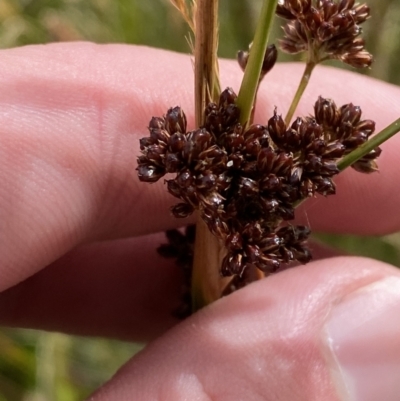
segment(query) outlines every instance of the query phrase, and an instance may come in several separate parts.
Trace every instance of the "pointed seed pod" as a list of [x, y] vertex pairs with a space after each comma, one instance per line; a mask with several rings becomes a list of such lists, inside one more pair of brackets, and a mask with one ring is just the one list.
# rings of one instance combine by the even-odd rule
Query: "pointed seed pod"
[[193, 206], [187, 203], [178, 203], [171, 208], [171, 213], [177, 218], [185, 218], [192, 214], [194, 210]]
[[169, 133], [171, 135], [177, 132], [184, 133], [186, 132], [186, 129], [187, 123], [185, 114], [182, 109], [178, 106], [169, 109], [165, 117], [165, 128]]

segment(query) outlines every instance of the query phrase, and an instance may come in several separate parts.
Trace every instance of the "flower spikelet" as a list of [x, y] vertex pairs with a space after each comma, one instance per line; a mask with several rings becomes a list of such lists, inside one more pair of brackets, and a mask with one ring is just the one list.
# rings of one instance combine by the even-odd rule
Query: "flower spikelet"
[[[181, 201], [171, 209], [176, 217], [186, 217], [196, 209], [212, 233], [224, 243], [227, 252], [221, 267], [221, 275], [245, 277], [247, 269], [257, 268], [268, 274], [277, 270], [281, 265], [294, 261], [306, 263], [312, 258], [306, 244], [310, 231], [306, 226], [297, 226], [290, 223], [295, 217], [295, 207], [304, 199], [319, 194], [325, 196], [334, 194], [336, 190], [333, 178], [339, 171], [337, 165], [339, 159], [367, 141], [374, 131], [374, 121], [362, 119], [361, 108], [350, 103], [338, 108], [332, 100], [319, 97], [314, 107], [314, 114], [306, 117], [299, 117], [288, 127], [276, 109], [266, 125], [254, 124], [245, 128], [239, 122], [240, 112], [236, 104], [236, 95], [230, 87], [222, 92], [218, 103], [211, 103], [206, 107], [204, 126], [187, 132], [185, 113], [178, 107], [169, 109], [164, 117], [153, 117], [149, 124], [150, 136], [139, 140], [142, 154], [138, 159], [138, 174], [141, 181], [153, 183], [169, 172], [175, 175], [166, 180], [168, 191]], [[375, 158], [382, 152], [377, 148], [352, 166], [360, 172], [371, 172], [376, 170]]]
[[362, 32], [361, 26], [370, 16], [370, 8], [365, 4], [360, 4], [352, 0], [342, 0], [338, 1], [330, 0], [281, 0], [276, 8], [277, 15], [287, 20], [283, 28], [285, 34], [280, 44], [283, 51], [293, 54], [308, 51], [312, 54], [315, 63], [328, 59], [338, 59], [356, 68], [369, 67], [373, 60], [372, 56], [365, 48], [365, 42], [360, 36]]

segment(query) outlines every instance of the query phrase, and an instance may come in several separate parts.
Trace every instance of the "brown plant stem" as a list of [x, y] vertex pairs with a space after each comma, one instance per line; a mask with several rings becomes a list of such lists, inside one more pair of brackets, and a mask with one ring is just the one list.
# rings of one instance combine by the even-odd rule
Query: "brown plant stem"
[[218, 0], [198, 0], [196, 8], [195, 25], [195, 106], [196, 126], [200, 126], [203, 124], [205, 107], [209, 102], [218, 100], [219, 92], [218, 94], [219, 85], [217, 73], [218, 69], [217, 64], [218, 28]]
[[223, 289], [226, 285], [227, 279], [221, 278], [220, 273], [221, 262], [224, 256], [224, 245], [216, 237], [212, 235], [204, 221], [199, 217], [196, 226], [196, 236], [194, 252], [194, 258], [192, 278], [192, 311], [196, 311], [220, 298]]
[[[219, 87], [217, 56], [218, 32], [218, 0], [198, 0], [196, 6], [195, 29], [195, 114], [196, 126], [202, 126], [204, 122], [204, 111], [207, 104], [212, 101], [217, 101], [220, 92]], [[216, 237], [212, 235], [207, 226], [199, 216], [197, 221], [192, 280], [192, 308], [193, 312], [214, 301], [221, 296], [220, 284], [221, 278], [219, 272], [223, 256], [221, 252], [222, 246]]]

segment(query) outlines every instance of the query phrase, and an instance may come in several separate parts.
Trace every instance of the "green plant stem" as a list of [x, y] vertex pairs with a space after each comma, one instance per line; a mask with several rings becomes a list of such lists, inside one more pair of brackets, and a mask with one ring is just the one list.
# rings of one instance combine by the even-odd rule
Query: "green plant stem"
[[399, 118], [377, 134], [375, 135], [364, 144], [359, 147], [347, 155], [342, 158], [337, 164], [340, 171], [342, 171], [348, 167], [380, 145], [400, 131], [400, 118]]
[[316, 64], [314, 62], [310, 61], [309, 60], [306, 65], [304, 72], [297, 90], [295, 95], [293, 99], [285, 119], [286, 126], [288, 126], [290, 123], [296, 110], [302, 96], [308, 84], [313, 70]]
[[[399, 132], [400, 132], [400, 117], [384, 129], [374, 136], [364, 144], [347, 155], [337, 162], [337, 166], [340, 171], [344, 170], [360, 159], [364, 156]], [[304, 198], [294, 204], [295, 209], [309, 198]]]
[[264, 58], [268, 43], [269, 35], [271, 29], [277, 3], [278, 0], [265, 0], [263, 4], [253, 43], [251, 49], [248, 62], [244, 74], [237, 100], [237, 104], [240, 110], [240, 123], [244, 126], [250, 121], [251, 113], [253, 108]]

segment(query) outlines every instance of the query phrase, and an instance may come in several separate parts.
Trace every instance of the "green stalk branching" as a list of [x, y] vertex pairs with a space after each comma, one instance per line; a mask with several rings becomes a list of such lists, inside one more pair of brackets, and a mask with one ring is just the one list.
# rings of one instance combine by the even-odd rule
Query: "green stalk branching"
[[264, 58], [268, 44], [269, 36], [275, 15], [276, 6], [278, 0], [265, 0], [262, 7], [260, 17], [258, 22], [254, 39], [251, 49], [247, 66], [246, 67], [237, 100], [237, 104], [241, 111], [240, 120], [241, 124], [244, 126], [249, 123], [254, 105]]

